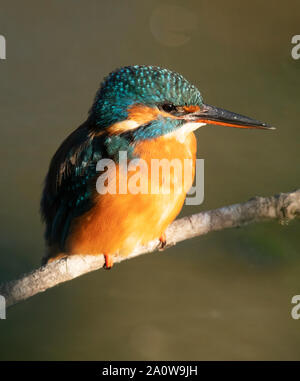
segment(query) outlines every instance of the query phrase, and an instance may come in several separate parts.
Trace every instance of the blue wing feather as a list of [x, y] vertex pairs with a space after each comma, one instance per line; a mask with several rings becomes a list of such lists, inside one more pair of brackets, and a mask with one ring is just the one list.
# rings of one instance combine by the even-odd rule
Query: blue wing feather
[[98, 160], [105, 155], [105, 150], [104, 140], [102, 136], [96, 137], [91, 133], [86, 122], [76, 130], [64, 141], [55, 154], [51, 162], [48, 173], [45, 180], [45, 184], [41, 202], [41, 210], [42, 216], [46, 223], [46, 228], [45, 237], [49, 247], [54, 246], [63, 251], [66, 239], [73, 219], [88, 211], [93, 206], [92, 197], [95, 190], [96, 165]]

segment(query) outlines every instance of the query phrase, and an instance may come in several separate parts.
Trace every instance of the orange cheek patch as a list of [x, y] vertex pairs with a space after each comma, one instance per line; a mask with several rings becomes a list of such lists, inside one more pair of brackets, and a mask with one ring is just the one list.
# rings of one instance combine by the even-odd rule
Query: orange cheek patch
[[159, 109], [146, 106], [139, 104], [138, 104], [131, 106], [128, 110], [129, 120], [133, 120], [141, 125], [152, 121], [156, 119], [160, 116], [167, 117], [171, 117], [175, 118], [175, 117], [166, 112], [159, 110]]
[[122, 121], [114, 124], [110, 126], [107, 130], [109, 134], [117, 134], [131, 130], [135, 129], [142, 125], [150, 122], [154, 120], [158, 119], [159, 115], [166, 117], [170, 117], [170, 115], [166, 113], [155, 108], [150, 107], [138, 104], [131, 106], [128, 110], [128, 119]]
[[[161, 110], [140, 104], [136, 104], [128, 108], [128, 119], [114, 124], [110, 126], [107, 130], [109, 134], [116, 134], [124, 132], [130, 130], [135, 129], [144, 124], [146, 124], [161, 117], [177, 119], [181, 119], [181, 117], [175, 116], [171, 114]], [[200, 106], [183, 106], [184, 110], [188, 113], [192, 113], [196, 112], [200, 110]]]
[[159, 110], [156, 110], [150, 107], [139, 105], [132, 105], [128, 110], [128, 118], [129, 120], [133, 120], [140, 124], [143, 124], [151, 121], [157, 118], [157, 111]]

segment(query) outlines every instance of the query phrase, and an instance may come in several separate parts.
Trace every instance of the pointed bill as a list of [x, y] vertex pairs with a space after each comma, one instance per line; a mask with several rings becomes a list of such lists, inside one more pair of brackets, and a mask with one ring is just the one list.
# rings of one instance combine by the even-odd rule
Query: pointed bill
[[202, 122], [208, 124], [212, 124], [230, 127], [241, 128], [255, 129], [259, 129], [274, 130], [275, 128], [257, 120], [235, 113], [213, 106], [203, 104], [201, 110], [189, 115], [189, 119], [195, 122]]

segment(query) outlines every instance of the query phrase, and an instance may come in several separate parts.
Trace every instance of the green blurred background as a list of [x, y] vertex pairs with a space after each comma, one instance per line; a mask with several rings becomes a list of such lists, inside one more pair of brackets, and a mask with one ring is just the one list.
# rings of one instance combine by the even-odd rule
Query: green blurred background
[[[299, 110], [300, 62], [291, 58], [291, 36], [300, 33], [300, 4], [298, 0], [274, 1], [197, 1], [94, 1], [72, 0], [42, 2], [30, 0], [25, 2], [0, 0], [0, 33], [7, 38], [7, 60], [0, 61], [1, 159], [1, 218], [0, 281], [8, 280], [39, 266], [44, 249], [43, 230], [39, 214], [39, 201], [43, 181], [51, 157], [63, 139], [85, 119], [97, 88], [104, 76], [117, 67], [130, 64], [160, 65], [179, 72], [201, 89], [205, 102], [259, 119], [276, 126], [276, 131], [249, 131], [217, 127], [198, 130], [198, 158], [205, 158], [205, 202], [199, 207], [185, 206], [183, 215], [247, 200], [254, 195], [270, 195], [299, 188]], [[300, 359], [300, 322], [291, 318], [291, 297], [300, 293], [299, 221], [284, 226], [271, 222], [215, 233], [181, 243], [165, 252], [140, 257], [116, 266], [110, 272], [100, 271], [89, 274], [41, 294], [8, 310], [7, 320], [0, 320], [0, 360], [153, 360], [172, 359], [225, 360]]]

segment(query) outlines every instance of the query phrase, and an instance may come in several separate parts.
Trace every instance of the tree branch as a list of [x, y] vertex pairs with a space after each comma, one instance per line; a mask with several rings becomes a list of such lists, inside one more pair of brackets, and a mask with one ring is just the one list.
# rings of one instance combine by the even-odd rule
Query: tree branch
[[[270, 197], [256, 197], [244, 203], [224, 207], [217, 209], [196, 214], [176, 220], [169, 226], [166, 232], [167, 242], [168, 246], [172, 246], [181, 241], [206, 234], [213, 231], [242, 226], [249, 223], [267, 220], [277, 219], [282, 223], [300, 216], [300, 189], [290, 193], [283, 193]], [[0, 285], [0, 294], [6, 298], [6, 305], [10, 306], [27, 299], [36, 294], [44, 291], [61, 283], [68, 281], [84, 274], [104, 267], [104, 259], [102, 255], [96, 256], [86, 256], [74, 255], [51, 263], [22, 276], [20, 279], [8, 282]], [[138, 247], [127, 257], [116, 256], [113, 263], [118, 263], [126, 259], [129, 259], [147, 253], [151, 253], [159, 248], [159, 240], [151, 241], [146, 247]]]

